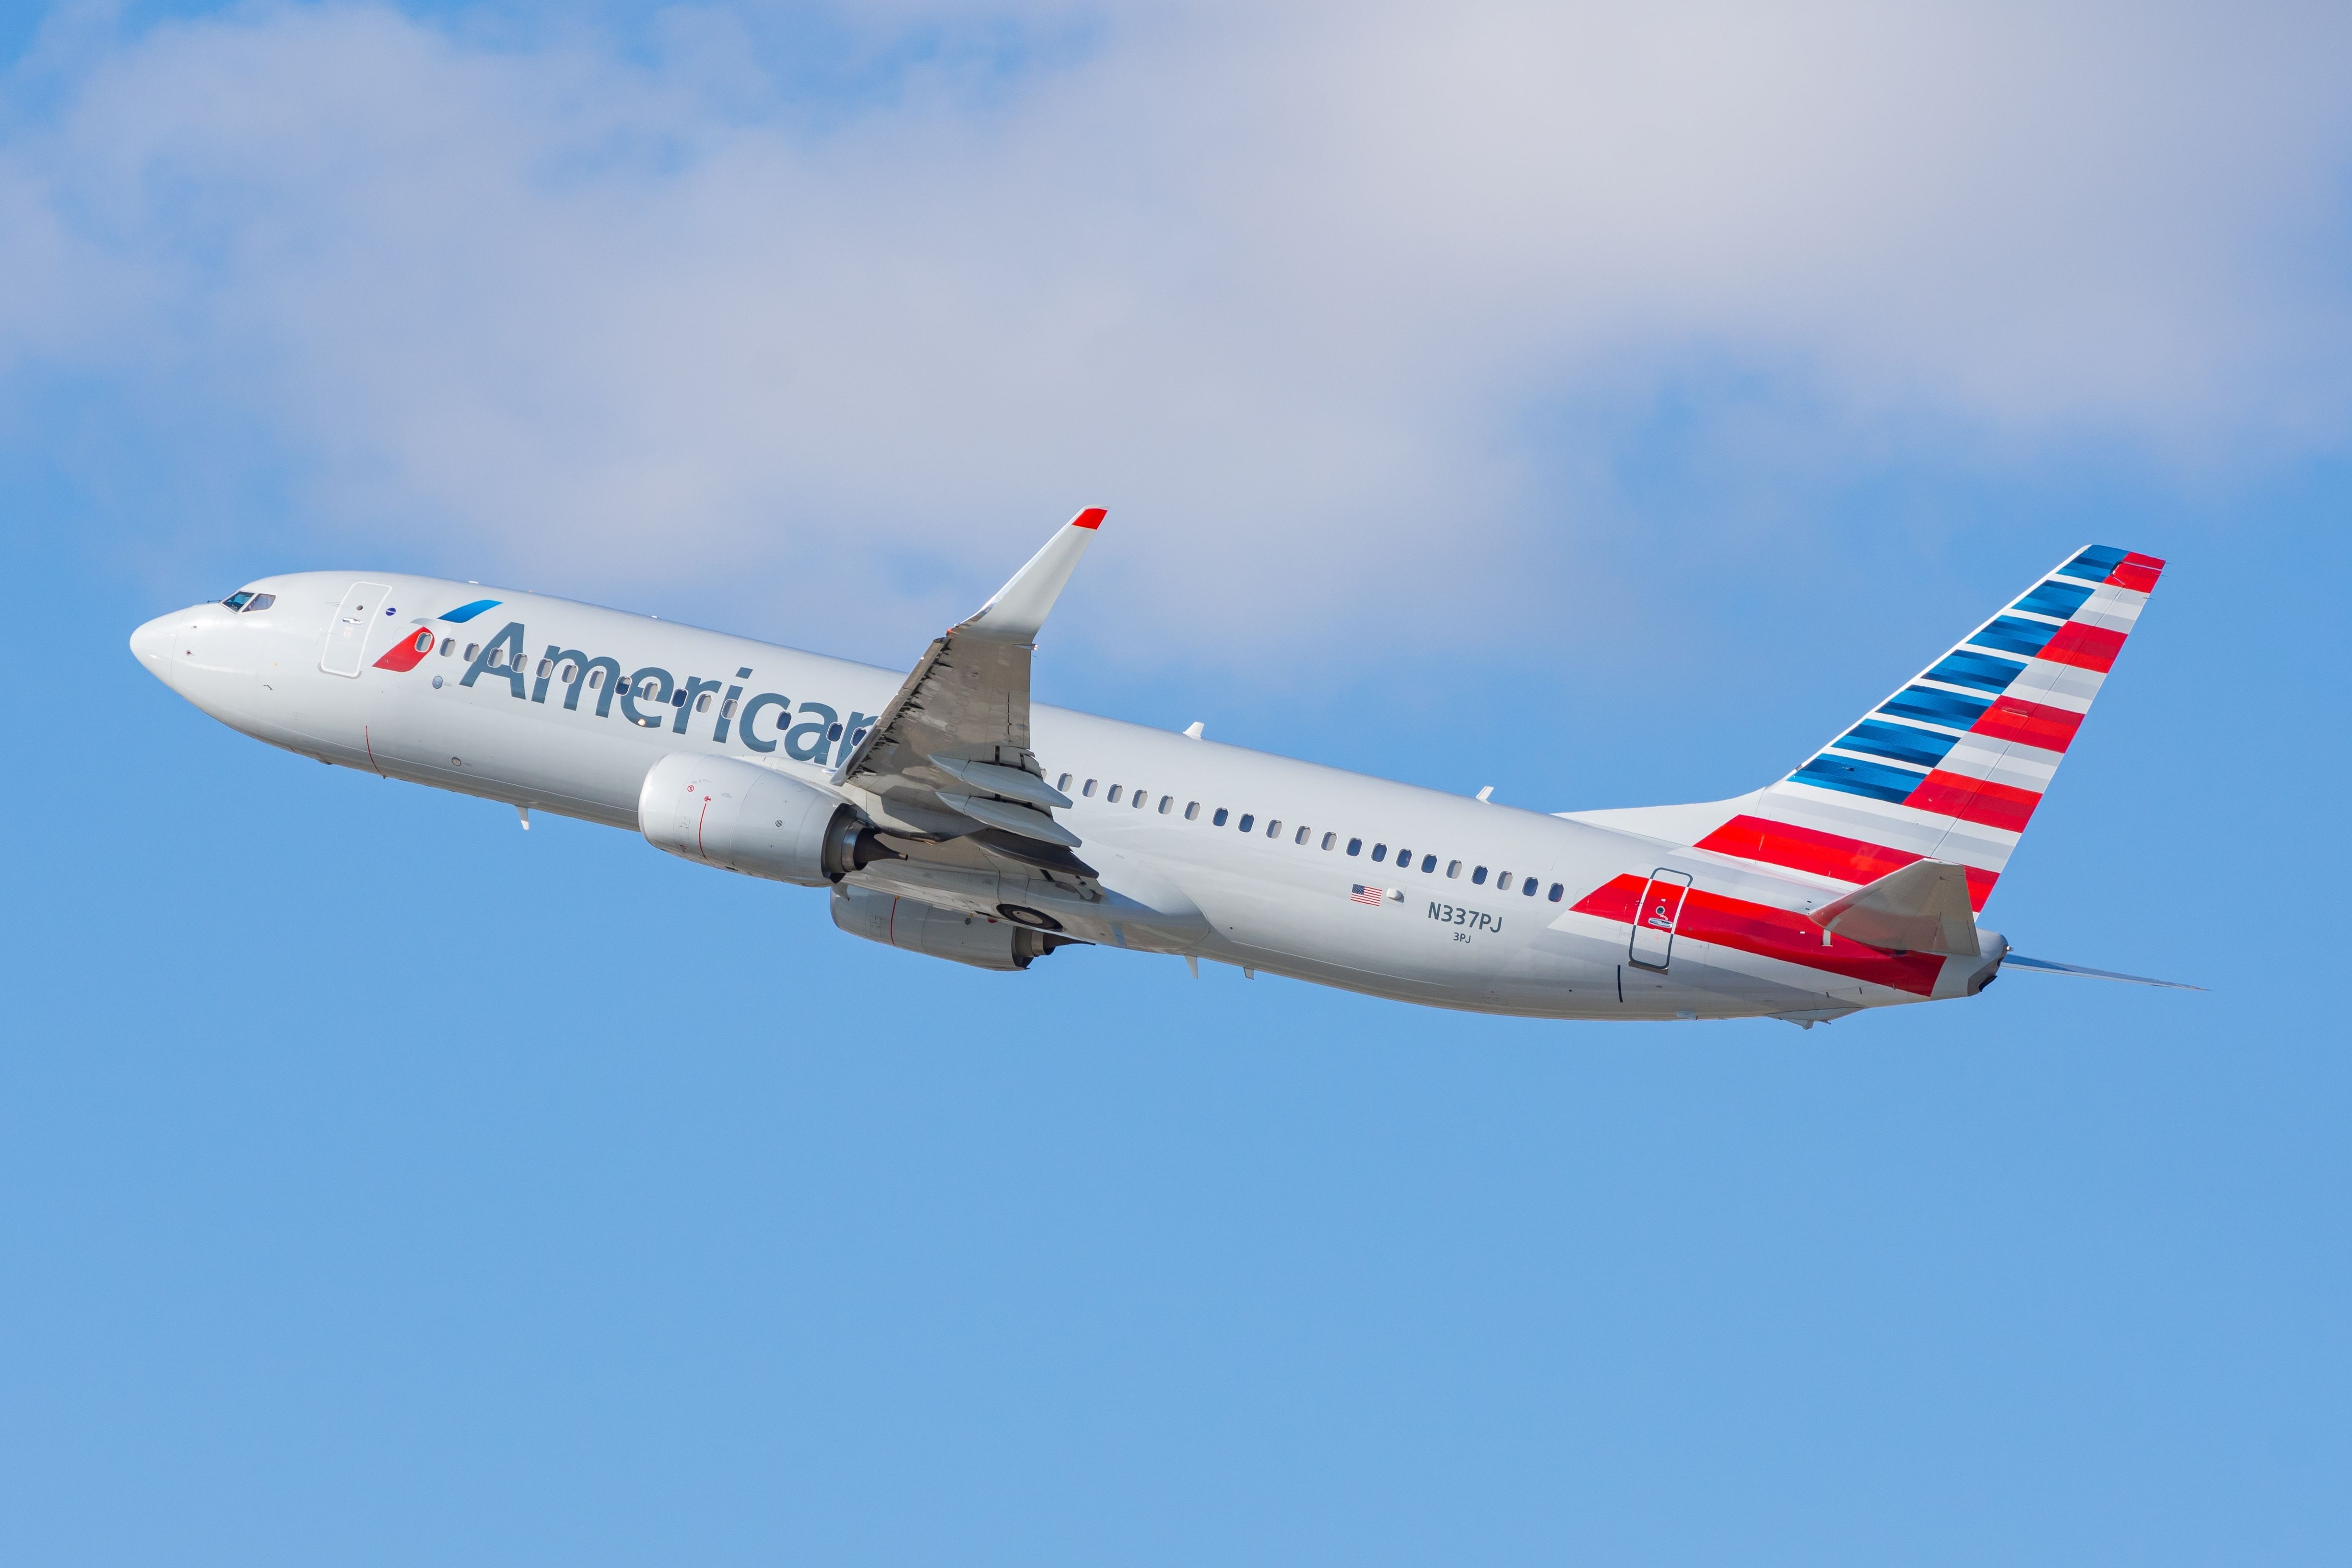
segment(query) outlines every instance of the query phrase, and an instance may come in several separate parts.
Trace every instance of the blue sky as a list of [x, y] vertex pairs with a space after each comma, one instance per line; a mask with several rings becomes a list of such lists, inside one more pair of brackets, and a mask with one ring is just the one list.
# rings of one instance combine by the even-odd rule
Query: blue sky
[[[5, 921], [15, 1023], [0, 1063], [0, 1535], [19, 1562], [2338, 1563], [2352, 1522], [2339, 964], [2348, 430], [2345, 23], [2326, 11], [1681, 9], [933, 7], [77, 7], [15, 15], [0, 138], [0, 475], [16, 607], [0, 638], [23, 682]], [[2205, 983], [2204, 995], [2008, 976], [1979, 1000], [1840, 1022], [1618, 1027], [1475, 1018], [1076, 950], [1008, 980], [868, 947], [832, 930], [820, 900], [688, 868], [625, 836], [320, 768], [240, 740], [147, 678], [122, 645], [136, 622], [268, 571], [349, 563], [515, 583], [900, 665], [1082, 502], [1112, 511], [1039, 659], [1047, 699], [1545, 809], [1723, 796], [1780, 774], [2035, 574], [2090, 540], [2168, 556], [2167, 578], [1987, 914], [2027, 952]]]

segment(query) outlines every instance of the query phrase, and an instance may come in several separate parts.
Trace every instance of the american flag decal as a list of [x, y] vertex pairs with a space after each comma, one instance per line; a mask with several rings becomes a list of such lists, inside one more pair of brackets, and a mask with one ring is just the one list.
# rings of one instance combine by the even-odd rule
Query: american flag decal
[[1355, 883], [1352, 887], [1350, 897], [1351, 901], [1369, 906], [1377, 907], [1385, 900], [1387, 889]]

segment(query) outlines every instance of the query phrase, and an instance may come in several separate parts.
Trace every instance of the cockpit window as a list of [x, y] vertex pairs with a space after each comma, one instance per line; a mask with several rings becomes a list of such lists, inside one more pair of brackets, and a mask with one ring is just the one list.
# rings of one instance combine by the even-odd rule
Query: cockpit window
[[271, 607], [276, 600], [274, 595], [264, 593], [254, 595], [249, 603], [244, 607], [246, 613], [251, 613], [264, 611]]
[[241, 611], [255, 595], [251, 591], [238, 591], [222, 602], [234, 611]]

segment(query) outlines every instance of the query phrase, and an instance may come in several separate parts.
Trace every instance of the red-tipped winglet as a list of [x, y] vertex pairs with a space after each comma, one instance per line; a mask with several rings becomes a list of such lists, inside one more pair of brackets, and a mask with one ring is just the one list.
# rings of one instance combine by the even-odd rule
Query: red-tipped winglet
[[1085, 509], [1051, 537], [1045, 544], [982, 609], [955, 629], [961, 634], [984, 639], [1031, 643], [1107, 513], [1103, 508]]

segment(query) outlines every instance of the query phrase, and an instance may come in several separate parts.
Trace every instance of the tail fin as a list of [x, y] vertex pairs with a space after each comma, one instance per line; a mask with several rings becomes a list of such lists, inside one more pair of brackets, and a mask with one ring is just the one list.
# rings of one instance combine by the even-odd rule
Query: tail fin
[[1980, 911], [2163, 570], [2161, 559], [2095, 545], [2073, 556], [1781, 781], [1754, 795], [1714, 806], [1572, 814], [1580, 819], [1670, 838], [1706, 850], [1851, 884], [1865, 884], [1919, 859], [1936, 859], [1965, 866], [1971, 909]]

